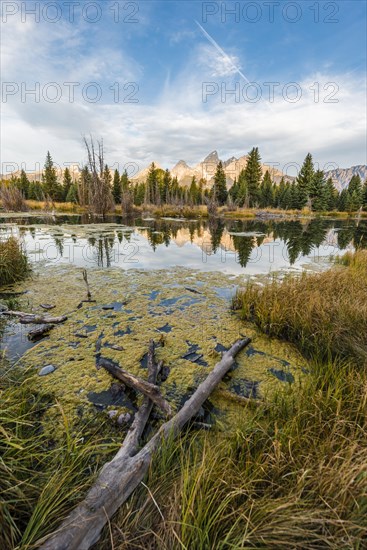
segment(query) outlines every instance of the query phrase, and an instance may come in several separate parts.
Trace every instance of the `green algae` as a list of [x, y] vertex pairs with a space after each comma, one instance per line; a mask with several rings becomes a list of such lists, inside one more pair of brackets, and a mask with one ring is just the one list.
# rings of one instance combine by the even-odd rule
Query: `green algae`
[[[89, 270], [88, 278], [94, 303], [85, 303], [78, 309], [81, 300], [87, 297], [81, 269], [67, 265], [37, 269], [32, 280], [17, 286], [17, 290], [27, 289], [27, 294], [20, 297], [20, 305], [35, 313], [43, 313], [40, 303], [55, 304], [52, 315], [68, 315], [66, 323], [56, 326], [48, 338], [42, 340], [22, 357], [20, 364], [37, 370], [50, 363], [57, 369], [51, 374], [38, 379], [44, 390], [53, 393], [72, 424], [77, 425], [80, 420], [93, 422], [106, 412], [96, 408], [87, 397], [90, 392], [105, 392], [115, 382], [107, 372], [96, 368], [96, 345], [102, 355], [118, 362], [122, 368], [141, 377], [147, 376], [144, 360], [151, 337], [159, 344], [155, 354], [170, 370], [168, 378], [161, 386], [162, 391], [175, 409], [179, 408], [221, 357], [221, 351], [246, 334], [253, 339], [251, 346], [237, 357], [235, 366], [211, 397], [210, 401], [224, 425], [229, 422], [233, 414], [238, 414], [238, 404], [228, 394], [246, 396], [249, 385], [256, 384], [258, 397], [265, 397], [270, 392], [286, 384], [272, 374], [271, 369], [291, 373], [296, 384], [303, 375], [304, 361], [293, 347], [260, 334], [250, 325], [245, 325], [230, 309], [230, 301], [219, 294], [216, 289], [234, 287], [243, 283], [243, 278], [226, 276], [220, 273], [195, 272], [184, 268], [157, 271], [102, 269]], [[58, 409], [52, 408], [45, 418], [45, 430], [55, 434], [62, 426]], [[193, 348], [207, 366], [191, 360], [187, 355]], [[124, 406], [114, 408], [120, 414], [130, 410]], [[160, 331], [167, 324], [172, 328], [168, 333]], [[135, 395], [135, 406], [141, 404], [141, 397]]]

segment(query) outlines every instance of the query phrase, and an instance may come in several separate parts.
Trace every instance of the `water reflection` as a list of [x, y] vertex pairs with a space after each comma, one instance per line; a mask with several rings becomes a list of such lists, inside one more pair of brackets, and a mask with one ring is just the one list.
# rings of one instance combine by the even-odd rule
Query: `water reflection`
[[33, 261], [42, 260], [49, 262], [69, 262], [79, 265], [106, 267], [118, 265], [124, 268], [138, 267], [145, 268], [162, 268], [179, 265], [208, 270], [219, 270], [238, 273], [245, 268], [250, 272], [258, 273], [281, 268], [296, 266], [319, 257], [341, 252], [350, 247], [367, 248], [367, 221], [316, 219], [301, 221], [224, 220], [220, 218], [188, 221], [161, 219], [140, 219], [128, 220], [113, 215], [99, 225], [87, 215], [79, 216], [62, 216], [54, 218], [52, 225], [49, 218], [0, 219], [0, 238], [12, 234], [18, 235], [24, 243]]

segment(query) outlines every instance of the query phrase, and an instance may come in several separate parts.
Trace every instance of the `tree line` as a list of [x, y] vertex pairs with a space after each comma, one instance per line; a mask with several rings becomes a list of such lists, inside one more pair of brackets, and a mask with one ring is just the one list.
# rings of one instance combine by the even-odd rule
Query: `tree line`
[[50, 200], [56, 202], [68, 202], [91, 208], [95, 213], [103, 214], [121, 204], [124, 211], [128, 212], [134, 207], [146, 204], [161, 205], [208, 205], [253, 208], [300, 209], [307, 207], [313, 211], [356, 211], [362, 208], [367, 209], [367, 179], [363, 185], [359, 175], [351, 177], [348, 187], [338, 192], [331, 178], [326, 179], [324, 171], [315, 169], [312, 156], [308, 153], [296, 178], [292, 182], [283, 177], [279, 183], [273, 181], [268, 170], [263, 174], [259, 151], [256, 146], [249, 152], [247, 164], [228, 190], [226, 176], [222, 162], [218, 163], [211, 188], [205, 179], [193, 176], [190, 185], [182, 186], [169, 170], [163, 170], [152, 163], [144, 181], [132, 183], [125, 169], [121, 175], [117, 169], [113, 173], [104, 161], [103, 142], [95, 146], [92, 139], [85, 142], [89, 162], [82, 170], [78, 180], [74, 180], [68, 167], [64, 169], [61, 182], [58, 176], [50, 152], [47, 153], [41, 181], [29, 181], [26, 171], [22, 170], [18, 178], [12, 177], [9, 183], [17, 188], [25, 199], [42, 200]]

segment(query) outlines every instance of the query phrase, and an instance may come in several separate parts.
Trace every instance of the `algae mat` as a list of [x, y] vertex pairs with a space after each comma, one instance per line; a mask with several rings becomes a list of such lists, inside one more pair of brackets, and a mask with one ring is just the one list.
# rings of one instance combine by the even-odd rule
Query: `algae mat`
[[[176, 410], [189, 397], [219, 359], [222, 351], [245, 333], [253, 338], [252, 345], [238, 356], [234, 367], [211, 397], [202, 415], [204, 419], [215, 418], [225, 425], [230, 422], [231, 415], [239, 412], [238, 396], [260, 398], [277, 387], [291, 383], [297, 384], [306, 371], [304, 361], [292, 346], [259, 334], [252, 326], [244, 324], [230, 309], [230, 297], [244, 280], [240, 277], [229, 277], [220, 273], [197, 272], [184, 268], [160, 271], [148, 271], [111, 269], [107, 270], [89, 270], [88, 276], [94, 303], [79, 303], [87, 296], [81, 269], [69, 266], [39, 268], [31, 279], [17, 286], [14, 290], [27, 290], [26, 294], [20, 297], [21, 305], [27, 311], [44, 312], [39, 304], [55, 304], [52, 315], [66, 314], [69, 318], [65, 324], [56, 326], [49, 336], [27, 351], [18, 363], [23, 367], [30, 368], [37, 375], [45, 366], [52, 365], [54, 370], [45, 376], [38, 376], [39, 385], [47, 392], [52, 392], [69, 418], [72, 425], [82, 421], [97, 419], [109, 412], [111, 417], [136, 410], [141, 398], [133, 391], [119, 387], [109, 374], [96, 368], [96, 350], [99, 346], [101, 354], [118, 362], [121, 367], [141, 377], [146, 377], [146, 354], [151, 337], [159, 344], [156, 353], [166, 366], [162, 392]], [[48, 412], [48, 420], [56, 423], [60, 412], [53, 409]], [[56, 430], [56, 424], [50, 423], [49, 429]]]

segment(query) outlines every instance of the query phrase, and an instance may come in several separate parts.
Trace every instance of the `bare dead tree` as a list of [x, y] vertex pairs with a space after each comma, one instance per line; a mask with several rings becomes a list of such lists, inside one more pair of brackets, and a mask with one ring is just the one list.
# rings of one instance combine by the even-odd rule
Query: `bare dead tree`
[[106, 177], [104, 170], [104, 151], [103, 140], [97, 142], [97, 151], [92, 135], [90, 139], [84, 138], [84, 143], [86, 148], [88, 159], [88, 165], [90, 173], [90, 182], [89, 205], [92, 211], [96, 214], [104, 216], [106, 213], [114, 209], [114, 202], [111, 189], [110, 184]]

